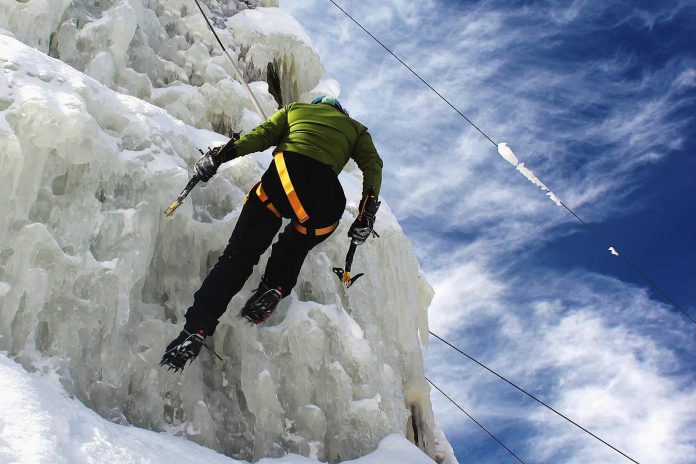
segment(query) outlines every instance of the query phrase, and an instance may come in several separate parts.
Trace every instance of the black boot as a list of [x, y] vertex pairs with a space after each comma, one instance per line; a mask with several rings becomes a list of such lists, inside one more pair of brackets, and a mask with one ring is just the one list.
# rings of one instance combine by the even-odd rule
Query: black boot
[[262, 281], [252, 297], [247, 302], [241, 311], [240, 316], [253, 323], [258, 324], [266, 320], [273, 312], [282, 298], [282, 287], [272, 288]]
[[187, 362], [193, 361], [201, 351], [205, 338], [205, 334], [203, 330], [193, 333], [183, 330], [176, 339], [175, 339], [168, 345], [159, 366], [167, 367], [176, 372], [183, 369]]

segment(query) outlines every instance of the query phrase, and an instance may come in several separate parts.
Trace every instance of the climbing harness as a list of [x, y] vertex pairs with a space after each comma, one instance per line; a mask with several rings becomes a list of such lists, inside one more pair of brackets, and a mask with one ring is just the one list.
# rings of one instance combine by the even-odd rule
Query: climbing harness
[[267, 195], [263, 189], [262, 183], [260, 181], [257, 185], [255, 192], [257, 196], [264, 206], [272, 212], [277, 218], [281, 218], [282, 216], [280, 212], [277, 209], [272, 203]]
[[290, 204], [296, 216], [299, 223], [304, 223], [309, 219], [309, 215], [306, 212], [296, 192], [289, 175], [285, 161], [283, 152], [277, 152], [274, 157], [274, 162], [284, 190]]
[[[294, 220], [293, 219], [292, 224], [294, 229], [303, 235], [316, 236], [321, 236], [330, 234], [338, 227], [338, 221], [329, 226], [315, 229], [306, 227]], [[261, 182], [258, 182], [252, 189], [263, 205], [273, 213], [277, 218], [281, 218], [282, 216], [278, 209], [273, 204], [264, 190]], [[244, 202], [248, 201], [248, 195], [246, 195]], [[289, 176], [287, 176], [287, 171], [285, 173], [289, 182]]]
[[295, 230], [300, 233], [304, 235], [323, 236], [332, 233], [336, 229], [338, 225], [338, 221], [331, 225], [327, 227], [320, 228], [314, 229], [307, 228], [298, 223], [293, 221], [292, 224]]

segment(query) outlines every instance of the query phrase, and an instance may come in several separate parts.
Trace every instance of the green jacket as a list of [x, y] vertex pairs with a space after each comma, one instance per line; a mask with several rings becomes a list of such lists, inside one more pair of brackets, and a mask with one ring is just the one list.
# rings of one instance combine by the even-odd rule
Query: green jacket
[[237, 155], [242, 156], [247, 154], [264, 150], [275, 145], [275, 152], [284, 151], [292, 151], [302, 154], [332, 167], [337, 176], [352, 156], [363, 173], [363, 196], [373, 185], [376, 195], [379, 195], [383, 163], [374, 145], [367, 128], [360, 123], [341, 112], [329, 104], [319, 104], [291, 103], [278, 111], [266, 121], [239, 139], [235, 144]]

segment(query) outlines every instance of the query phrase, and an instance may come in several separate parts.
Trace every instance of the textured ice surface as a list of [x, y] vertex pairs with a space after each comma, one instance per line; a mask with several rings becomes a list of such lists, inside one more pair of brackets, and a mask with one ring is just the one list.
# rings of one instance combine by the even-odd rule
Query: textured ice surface
[[245, 11], [226, 20], [228, 27], [235, 32], [235, 36], [241, 43], [244, 54], [250, 64], [249, 69], [250, 77], [265, 75], [267, 63], [273, 62], [278, 70], [283, 98], [283, 103], [307, 99], [302, 97], [317, 84], [324, 71], [318, 56], [312, 47], [311, 41], [301, 26], [288, 14], [277, 8], [259, 8]]
[[[61, 464], [142, 464], [146, 463], [189, 464], [244, 464], [244, 462], [232, 459], [183, 439], [134, 427], [123, 426], [106, 421], [74, 399], [67, 396], [49, 369], [48, 375], [30, 374], [3, 354], [0, 354], [0, 421], [0, 463]], [[384, 438], [376, 451], [353, 462], [357, 464], [433, 464], [430, 459], [402, 436], [394, 434]], [[292, 454], [276, 459], [270, 458], [259, 461], [264, 464], [319, 464], [317, 460]]]
[[[239, 83], [232, 79], [232, 68], [192, 0], [111, 0], [103, 2], [59, 0], [34, 0], [24, 3], [13, 0], [0, 0], [0, 27], [9, 30], [20, 40], [74, 67], [113, 89], [154, 103], [188, 124], [229, 135], [231, 127], [249, 129], [244, 123], [247, 111], [254, 109]], [[276, 0], [201, 0], [203, 7], [213, 22], [218, 35], [248, 82], [259, 81], [257, 97], [266, 113], [271, 114], [277, 107], [274, 99], [265, 89], [268, 63], [273, 63], [279, 74], [285, 103], [296, 100], [318, 83], [324, 71], [319, 59], [302, 27], [291, 17], [277, 8], [263, 8], [278, 5]]]
[[[211, 343], [226, 361], [220, 363], [205, 351], [181, 376], [157, 367], [163, 348], [180, 330], [184, 312], [201, 281], [225, 245], [239, 213], [243, 197], [271, 160], [265, 153], [230, 162], [210, 183], [196, 189], [171, 220], [161, 213], [185, 185], [198, 148], [226, 141], [221, 135], [188, 125], [164, 110], [137, 98], [117, 93], [72, 68], [7, 36], [0, 35], [0, 212], [0, 347], [29, 369], [54, 370], [66, 390], [109, 421], [179, 435], [235, 458], [256, 459], [292, 452], [334, 462], [359, 457], [375, 449], [385, 436], [396, 433], [412, 436], [416, 426], [422, 449], [435, 457], [434, 423], [417, 334], [427, 337], [426, 309], [433, 292], [422, 276], [409, 244], [385, 203], [376, 224], [382, 237], [358, 248], [353, 270], [367, 275], [346, 292], [329, 269], [343, 263], [347, 244], [346, 231], [356, 212], [361, 180], [354, 164], [340, 176], [350, 202], [337, 233], [310, 253], [295, 290], [268, 322], [258, 327], [247, 326], [235, 315], [260, 279], [258, 269], [231, 303]], [[235, 130], [253, 125], [260, 117], [248, 108], [231, 120]], [[268, 104], [273, 101], [261, 82], [251, 85]], [[180, 86], [182, 99], [195, 88]], [[169, 87], [152, 95], [161, 99]], [[175, 97], [162, 108], [178, 103]]]

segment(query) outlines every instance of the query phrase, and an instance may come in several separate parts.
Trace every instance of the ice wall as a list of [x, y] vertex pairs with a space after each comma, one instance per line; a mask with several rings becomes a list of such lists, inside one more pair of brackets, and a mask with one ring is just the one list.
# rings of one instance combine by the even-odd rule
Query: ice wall
[[[70, 65], [118, 92], [135, 96], [158, 105], [188, 124], [226, 134], [235, 126], [251, 106], [240, 85], [230, 77], [233, 73], [231, 65], [224, 56], [193, 0], [109, 0], [96, 2], [85, 0], [33, 0], [26, 2], [0, 0], [0, 27], [11, 31], [20, 40]], [[206, 13], [210, 16], [223, 43], [248, 81], [266, 81], [269, 62], [273, 63], [280, 77], [285, 103], [297, 100], [318, 83], [324, 71], [319, 59], [302, 27], [291, 17], [278, 8], [276, 0], [201, 0]], [[267, 100], [264, 110], [271, 113], [276, 102], [261, 86], [256, 86], [260, 98]], [[254, 124], [260, 122], [251, 115], [246, 115]]]
[[[385, 204], [376, 225], [382, 237], [359, 248], [353, 269], [367, 274], [347, 292], [330, 272], [332, 266], [342, 264], [347, 246], [346, 231], [356, 212], [360, 180], [354, 166], [341, 176], [350, 203], [336, 235], [311, 252], [296, 288], [270, 320], [259, 327], [250, 327], [235, 316], [260, 279], [258, 269], [231, 303], [211, 343], [226, 361], [218, 362], [206, 352], [181, 375], [167, 372], [157, 366], [165, 344], [179, 332], [184, 312], [204, 276], [222, 250], [238, 216], [243, 197], [271, 160], [267, 153], [230, 162], [208, 185], [198, 188], [171, 220], [161, 213], [185, 184], [199, 147], [224, 142], [224, 137], [182, 122], [181, 114], [195, 98], [191, 84], [172, 84], [160, 93], [180, 91], [183, 95], [157, 107], [135, 97], [116, 92], [68, 66], [8, 36], [0, 35], [0, 282], [0, 346], [29, 369], [55, 370], [67, 390], [101, 415], [117, 423], [127, 423], [180, 435], [233, 457], [250, 459], [292, 452], [334, 462], [365, 455], [390, 433], [419, 434], [421, 447], [435, 457], [433, 418], [417, 334], [426, 335], [426, 308], [433, 293], [421, 274], [408, 242]], [[234, 130], [248, 129], [260, 118], [247, 107], [228, 120]], [[275, 103], [262, 82], [252, 84], [264, 105], [272, 108]], [[0, 10], [5, 27], [21, 23], [16, 14]], [[225, 78], [232, 91], [240, 101], [239, 84]], [[41, 49], [38, 37], [16, 35]], [[41, 0], [33, 0], [25, 5], [42, 5]]]
[[[135, 427], [116, 424], [106, 421], [75, 399], [68, 397], [53, 375], [31, 374], [0, 353], [0, 422], [0, 461], [4, 464], [35, 463], [69, 464], [200, 464], [247, 464], [247, 461], [234, 460], [184, 439]], [[432, 464], [432, 460], [401, 435], [393, 434], [382, 439], [377, 450], [357, 460], [352, 460], [351, 464]], [[292, 454], [279, 458], [264, 458], [258, 464], [321, 464], [317, 460]]]

